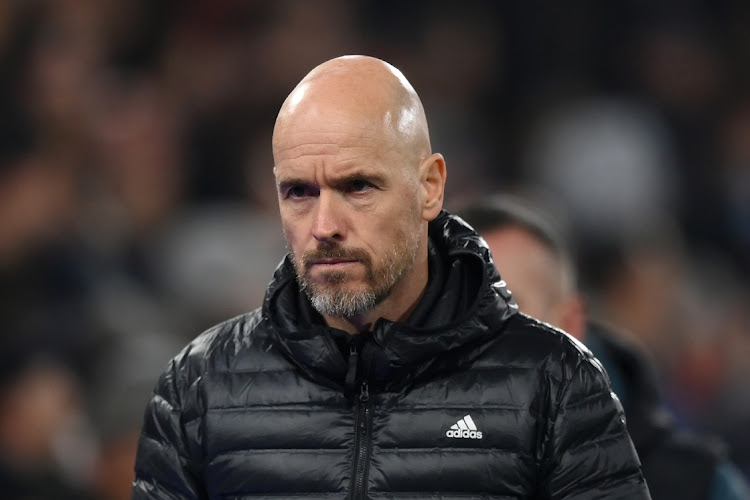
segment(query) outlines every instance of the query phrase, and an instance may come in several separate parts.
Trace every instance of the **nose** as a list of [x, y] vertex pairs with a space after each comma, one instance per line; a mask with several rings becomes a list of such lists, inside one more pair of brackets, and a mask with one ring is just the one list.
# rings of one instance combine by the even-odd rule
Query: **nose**
[[312, 232], [316, 240], [321, 241], [339, 241], [343, 239], [344, 235], [343, 213], [337, 202], [335, 193], [331, 193], [330, 191], [322, 190], [318, 197], [314, 217]]

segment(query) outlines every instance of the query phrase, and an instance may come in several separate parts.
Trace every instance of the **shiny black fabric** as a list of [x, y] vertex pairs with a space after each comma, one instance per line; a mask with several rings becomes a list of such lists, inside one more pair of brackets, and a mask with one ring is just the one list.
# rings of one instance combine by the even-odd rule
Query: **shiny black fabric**
[[[443, 290], [422, 326], [379, 320], [347, 360], [333, 340], [331, 329], [310, 319], [287, 259], [278, 267], [262, 308], [214, 327], [200, 336], [176, 357], [160, 379], [148, 407], [138, 452], [133, 499], [348, 498], [432, 498], [455, 499], [482, 498], [649, 499], [636, 454], [626, 430], [621, 406], [611, 392], [606, 376], [588, 350], [569, 336], [517, 312], [491, 260], [485, 244], [462, 221], [444, 213], [430, 224], [430, 239], [444, 262]], [[454, 426], [463, 437], [449, 437]]]

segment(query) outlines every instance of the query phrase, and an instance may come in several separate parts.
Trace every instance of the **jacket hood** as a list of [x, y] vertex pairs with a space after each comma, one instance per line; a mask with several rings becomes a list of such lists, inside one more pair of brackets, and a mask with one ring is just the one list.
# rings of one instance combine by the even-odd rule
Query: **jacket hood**
[[[361, 373], [373, 386], [388, 390], [413, 383], [428, 369], [451, 370], [481, 354], [489, 337], [497, 334], [503, 324], [517, 309], [491, 258], [487, 244], [464, 221], [444, 211], [429, 224], [429, 238], [442, 263], [442, 288], [421, 325], [416, 325], [380, 319], [375, 323], [372, 332], [364, 333], [360, 349]], [[332, 340], [333, 329], [313, 319], [317, 316], [304, 294], [299, 289], [290, 256], [287, 255], [276, 270], [263, 304], [263, 317], [269, 324], [279, 348], [308, 376], [328, 385], [341, 388], [344, 384], [347, 364]]]

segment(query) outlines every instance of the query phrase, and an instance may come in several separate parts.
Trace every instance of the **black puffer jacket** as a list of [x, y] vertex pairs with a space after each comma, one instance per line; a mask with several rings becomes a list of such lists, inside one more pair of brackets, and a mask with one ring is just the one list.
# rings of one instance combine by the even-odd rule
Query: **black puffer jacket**
[[137, 459], [133, 499], [350, 498], [477, 498], [636, 499], [649, 498], [633, 446], [626, 431], [622, 411], [598, 362], [587, 349], [566, 335], [516, 312], [482, 241], [462, 222], [445, 213], [430, 224], [430, 238], [437, 260], [431, 258], [431, 300], [418, 325], [379, 320], [371, 333], [356, 337], [345, 356], [336, 343], [337, 333], [319, 322], [298, 288], [288, 259], [277, 269], [262, 308], [224, 323], [202, 334], [174, 359], [159, 382], [148, 407]]

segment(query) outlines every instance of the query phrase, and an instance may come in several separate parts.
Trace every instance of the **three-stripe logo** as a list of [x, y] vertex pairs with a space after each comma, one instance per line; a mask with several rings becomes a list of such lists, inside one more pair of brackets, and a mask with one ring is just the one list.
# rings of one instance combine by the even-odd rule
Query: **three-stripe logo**
[[450, 438], [478, 439], [482, 439], [482, 432], [478, 430], [473, 420], [470, 415], [466, 415], [455, 424], [446, 432], [446, 436]]

